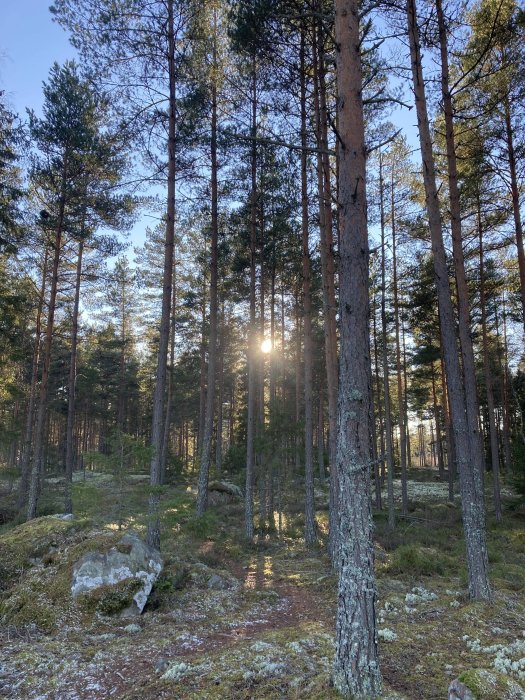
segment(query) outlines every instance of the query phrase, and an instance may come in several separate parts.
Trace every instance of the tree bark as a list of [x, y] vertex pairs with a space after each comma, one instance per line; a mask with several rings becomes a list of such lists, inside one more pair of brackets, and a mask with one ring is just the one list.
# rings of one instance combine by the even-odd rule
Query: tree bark
[[246, 446], [247, 450], [246, 465], [245, 500], [245, 536], [248, 541], [252, 541], [254, 533], [253, 518], [253, 488], [255, 455], [254, 450], [254, 445], [256, 422], [256, 388], [257, 366], [256, 360], [257, 342], [256, 313], [256, 251], [257, 229], [257, 147], [256, 143], [257, 129], [257, 82], [256, 59], [254, 54], [252, 61], [252, 120], [251, 129], [252, 135], [251, 158], [251, 185], [250, 222], [250, 319], [248, 345], [248, 385], [247, 408], [247, 435]]
[[164, 254], [162, 305], [160, 325], [160, 334], [157, 361], [155, 387], [153, 401], [152, 434], [151, 442], [153, 453], [150, 468], [150, 490], [148, 508], [149, 512], [147, 536], [148, 545], [160, 550], [160, 516], [159, 512], [160, 500], [159, 488], [161, 484], [161, 458], [163, 438], [168, 349], [170, 333], [171, 303], [174, 253], [175, 222], [176, 128], [176, 84], [175, 61], [174, 10], [174, 0], [168, 0], [167, 5], [168, 11], [167, 24], [169, 91], [168, 144], [167, 209]]
[[337, 414], [338, 371], [335, 280], [335, 270], [333, 244], [332, 200], [330, 162], [328, 154], [328, 120], [326, 100], [325, 62], [324, 53], [324, 40], [320, 26], [314, 31], [313, 58], [314, 102], [317, 147], [317, 172], [320, 228], [320, 251], [323, 286], [323, 319], [324, 327], [329, 436], [328, 452], [330, 475], [329, 538], [328, 549], [334, 563], [338, 527], [337, 522], [337, 496], [338, 492], [336, 460]]
[[17, 505], [19, 510], [23, 509], [28, 496], [29, 480], [29, 471], [35, 414], [39, 358], [40, 356], [42, 314], [43, 310], [48, 269], [49, 246], [44, 241], [44, 257], [41, 286], [38, 303], [35, 330], [35, 339], [33, 351], [30, 389], [26, 420], [25, 434], [21, 462], [21, 477]]
[[499, 451], [498, 438], [495, 417], [495, 406], [493, 385], [489, 357], [485, 280], [483, 238], [481, 215], [481, 203], [478, 196], [478, 223], [479, 245], [480, 279], [480, 300], [481, 314], [483, 366], [486, 389], [487, 406], [493, 483], [493, 494], [496, 520], [499, 524], [502, 520], [499, 460]]
[[65, 476], [65, 495], [64, 510], [65, 514], [73, 512], [72, 495], [72, 480], [74, 464], [74, 434], [75, 412], [76, 384], [78, 329], [79, 306], [82, 268], [82, 262], [84, 246], [84, 238], [82, 237], [79, 242], [78, 246], [75, 285], [75, 292], [72, 317], [72, 328], [70, 358], [70, 365], [68, 389], [68, 407], [66, 433], [66, 453]]
[[449, 390], [450, 406], [458, 463], [467, 558], [469, 592], [471, 599], [492, 599], [488, 573], [488, 565], [482, 475], [479, 462], [474, 461], [479, 455], [475, 448], [475, 436], [479, 441], [479, 433], [472, 434], [475, 428], [468, 419], [465, 391], [458, 354], [454, 314], [442, 230], [435, 171], [435, 166], [428, 117], [422, 69], [419, 33], [416, 17], [415, 0], [407, 0], [407, 16], [411, 58], [413, 85], [416, 107], [421, 151], [422, 155], [426, 205], [429, 221], [434, 268], [439, 304], [443, 350]]
[[54, 318], [56, 306], [59, 267], [66, 203], [66, 184], [68, 172], [68, 153], [66, 152], [63, 157], [61, 181], [61, 191], [57, 224], [55, 235], [51, 282], [43, 357], [41, 381], [35, 431], [35, 440], [33, 452], [33, 459], [30, 477], [27, 517], [28, 521], [36, 517], [37, 507], [40, 489], [40, 481], [44, 466], [44, 446], [46, 427], [49, 376], [54, 326]]
[[[387, 476], [388, 512], [388, 525], [392, 531], [395, 527], [394, 489], [393, 478], [394, 461], [393, 456], [390, 390], [387, 339], [386, 302], [386, 271], [385, 248], [384, 188], [382, 154], [380, 154], [379, 167], [380, 211], [381, 246], [381, 318], [382, 340], [383, 386], [384, 408]], [[405, 516], [408, 511], [408, 499], [405, 479], [404, 486], [402, 482], [402, 512]]]
[[340, 316], [341, 340], [337, 446], [337, 465], [339, 481], [339, 525], [338, 550], [339, 568], [338, 605], [336, 623], [336, 650], [334, 666], [334, 685], [341, 694], [363, 700], [378, 697], [381, 689], [375, 616], [375, 589], [371, 502], [370, 387], [371, 379], [369, 336], [369, 255], [366, 206], [366, 170], [359, 26], [359, 3], [355, 0], [335, 0], [335, 17], [338, 105], [338, 123], [342, 144], [339, 149], [340, 262]]
[[313, 440], [313, 371], [311, 273], [309, 241], [308, 200], [307, 159], [306, 155], [307, 139], [306, 71], [305, 64], [305, 31], [303, 26], [301, 33], [300, 58], [300, 90], [301, 112], [301, 203], [303, 302], [304, 373], [304, 410], [305, 414], [304, 427], [305, 481], [305, 542], [307, 547], [313, 546], [316, 541], [315, 506], [314, 497]]
[[210, 317], [208, 351], [208, 362], [207, 385], [204, 432], [201, 444], [200, 467], [198, 484], [197, 505], [197, 514], [201, 515], [207, 510], [209, 472], [211, 463], [213, 425], [215, 409], [215, 396], [217, 345], [218, 289], [218, 173], [217, 150], [217, 86], [216, 82], [217, 54], [216, 42], [217, 38], [217, 13], [214, 9], [213, 66], [212, 65], [213, 76], [211, 90], [211, 235], [210, 288]]

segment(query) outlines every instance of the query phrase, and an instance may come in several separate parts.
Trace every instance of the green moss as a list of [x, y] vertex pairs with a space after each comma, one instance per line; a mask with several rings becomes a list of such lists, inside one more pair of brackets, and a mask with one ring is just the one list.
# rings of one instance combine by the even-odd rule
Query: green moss
[[134, 577], [130, 577], [115, 584], [101, 586], [79, 596], [78, 601], [79, 606], [84, 612], [91, 613], [97, 612], [104, 615], [109, 616], [116, 615], [133, 604], [133, 595], [142, 587], [142, 581]]
[[47, 557], [47, 564], [52, 563], [49, 550], [62, 545], [70, 534], [81, 530], [89, 526], [89, 521], [83, 519], [67, 521], [51, 516], [46, 516], [34, 519], [3, 532], [0, 536], [0, 588], [5, 590], [18, 580], [25, 569], [31, 566], [30, 559]]
[[477, 700], [502, 700], [502, 698], [521, 697], [522, 693], [518, 684], [514, 680], [503, 674], [485, 669], [471, 669], [459, 675], [459, 680], [467, 686], [475, 696]]
[[450, 563], [445, 556], [434, 550], [430, 549], [425, 549], [416, 545], [402, 545], [392, 553], [388, 571], [395, 574], [403, 573], [417, 576], [422, 575], [430, 576], [434, 574], [443, 575], [449, 566]]

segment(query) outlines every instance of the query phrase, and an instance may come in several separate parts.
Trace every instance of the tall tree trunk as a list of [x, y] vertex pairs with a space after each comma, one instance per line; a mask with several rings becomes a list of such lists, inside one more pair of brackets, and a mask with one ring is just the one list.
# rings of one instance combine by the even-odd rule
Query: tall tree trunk
[[432, 396], [433, 396], [433, 411], [436, 433], [437, 461], [440, 479], [444, 480], [445, 477], [444, 472], [444, 463], [442, 443], [438, 404], [434, 363], [432, 361], [431, 366]]
[[165, 483], [171, 429], [174, 382], [175, 355], [176, 343], [176, 304], [177, 300], [176, 291], [176, 261], [174, 256], [172, 287], [171, 316], [169, 348], [169, 369], [167, 377], [166, 406], [162, 443], [161, 464], [161, 484]]
[[314, 31], [313, 58], [314, 102], [317, 148], [317, 175], [319, 204], [321, 268], [323, 284], [323, 320], [324, 326], [329, 436], [328, 452], [330, 473], [329, 540], [328, 549], [334, 563], [338, 528], [337, 519], [337, 496], [338, 492], [336, 460], [338, 370], [335, 281], [335, 270], [333, 244], [332, 200], [330, 162], [328, 151], [328, 115], [326, 101], [326, 90], [324, 44], [324, 38], [320, 22]]
[[21, 474], [17, 505], [19, 510], [23, 509], [28, 496], [29, 480], [29, 472], [35, 413], [35, 407], [37, 388], [39, 358], [40, 354], [42, 314], [43, 310], [48, 269], [49, 248], [46, 242], [44, 244], [44, 257], [41, 286], [38, 302], [35, 330], [35, 339], [33, 351], [29, 401], [27, 410], [25, 432], [20, 466]]
[[247, 449], [246, 466], [245, 499], [245, 536], [248, 541], [252, 541], [254, 533], [253, 518], [253, 496], [254, 464], [255, 460], [254, 445], [256, 422], [256, 387], [257, 365], [256, 359], [257, 345], [256, 310], [256, 252], [257, 230], [257, 144], [256, 140], [257, 132], [257, 82], [256, 59], [254, 54], [252, 61], [252, 115], [251, 134], [252, 138], [251, 153], [251, 191], [250, 214], [250, 318], [248, 348], [248, 385], [247, 408], [247, 436], [246, 445]]
[[[385, 244], [384, 187], [382, 155], [380, 153], [379, 170], [380, 204], [381, 254], [381, 318], [382, 340], [383, 388], [385, 419], [385, 432], [387, 476], [388, 510], [388, 524], [390, 529], [394, 529], [395, 525], [394, 492], [393, 478], [394, 462], [393, 454], [391, 408], [388, 357], [388, 345], [386, 311], [386, 269]], [[407, 487], [405, 478], [404, 485], [402, 482], [402, 512], [405, 516], [408, 511]]]
[[467, 557], [469, 592], [471, 599], [491, 599], [491, 591], [488, 576], [488, 564], [481, 464], [474, 459], [480, 455], [475, 443], [480, 441], [477, 426], [472, 425], [467, 414], [467, 402], [458, 353], [454, 314], [443, 237], [433, 154], [422, 69], [420, 43], [416, 15], [415, 0], [407, 0], [407, 16], [414, 90], [424, 177], [426, 205], [429, 219], [434, 268], [439, 304], [442, 342], [449, 390], [450, 405], [460, 477], [460, 484]]
[[167, 0], [168, 15], [167, 20], [169, 88], [168, 146], [167, 209], [164, 254], [162, 303], [160, 326], [160, 332], [153, 403], [152, 430], [151, 442], [153, 453], [150, 468], [150, 490], [148, 507], [149, 511], [147, 537], [148, 545], [160, 550], [160, 516], [159, 512], [160, 500], [159, 488], [161, 484], [161, 458], [164, 426], [168, 347], [170, 334], [171, 302], [172, 290], [175, 230], [176, 120], [176, 84], [175, 61], [174, 10], [174, 0]]
[[217, 9], [214, 10], [213, 64], [212, 68], [213, 74], [211, 90], [211, 235], [210, 286], [210, 313], [209, 332], [207, 385], [204, 432], [201, 444], [200, 467], [198, 484], [197, 505], [197, 514], [202, 515], [207, 508], [209, 471], [210, 471], [213, 427], [215, 408], [215, 396], [217, 345], [218, 288], [218, 173], [217, 150], [217, 87], [216, 83], [217, 57]]
[[483, 366], [486, 389], [489, 435], [490, 441], [495, 514], [497, 522], [502, 522], [502, 516], [499, 465], [499, 448], [495, 417], [495, 406], [493, 385], [489, 359], [485, 279], [483, 237], [481, 215], [481, 204], [478, 193], [478, 199], [477, 203], [478, 209], [479, 258], [480, 266], [480, 300], [481, 314]]
[[45, 440], [48, 396], [48, 388], [55, 314], [58, 284], [59, 266], [66, 205], [66, 189], [68, 170], [68, 154], [64, 153], [61, 180], [61, 191], [55, 238], [50, 292], [44, 348], [38, 407], [36, 420], [32, 467], [30, 477], [27, 517], [28, 521], [36, 517], [37, 507], [40, 489], [40, 482], [44, 467]]
[[306, 70], [305, 65], [305, 31], [303, 26], [301, 32], [300, 59], [301, 138], [301, 202], [302, 224], [302, 265], [303, 287], [303, 326], [304, 348], [304, 410], [305, 414], [304, 427], [305, 481], [305, 544], [310, 548], [316, 541], [315, 507], [314, 496], [313, 435], [313, 373], [311, 272], [309, 241], [308, 198], [307, 162], [306, 150], [307, 142]]
[[72, 328], [68, 393], [68, 407], [66, 433], [66, 453], [65, 476], [65, 495], [64, 510], [65, 514], [73, 512], [72, 495], [72, 481], [74, 462], [74, 434], [75, 412], [76, 384], [78, 328], [79, 306], [83, 252], [84, 248], [84, 238], [82, 237], [79, 242], [78, 246], [75, 285], [75, 291], [72, 318]]
[[220, 325], [218, 331], [218, 390], [217, 413], [216, 441], [215, 456], [215, 463], [218, 475], [222, 474], [223, 440], [223, 422], [224, 414], [223, 410], [224, 394], [224, 361], [225, 341], [224, 324], [225, 326], [224, 301], [222, 301], [220, 319]]
[[518, 182], [515, 150], [514, 141], [514, 134], [512, 125], [509, 99], [507, 95], [504, 100], [505, 133], [511, 182], [511, 197], [518, 257], [518, 261], [523, 321], [525, 326], [525, 256], [523, 240], [523, 230], [521, 216], [519, 187]]
[[407, 480], [407, 438], [405, 418], [404, 392], [403, 381], [403, 370], [401, 358], [399, 298], [397, 266], [397, 241], [395, 195], [394, 169], [394, 165], [392, 162], [391, 177], [391, 214], [392, 248], [393, 286], [394, 317], [395, 325], [396, 360], [397, 387], [398, 393], [399, 433], [401, 478], [402, 488], [402, 501], [403, 513], [406, 514], [408, 507]]
[[355, 0], [335, 0], [335, 19], [339, 132], [342, 142], [339, 152], [340, 258], [340, 307], [341, 351], [338, 414], [337, 464], [339, 480], [339, 583], [336, 625], [336, 652], [334, 666], [334, 685], [341, 694], [359, 699], [379, 697], [381, 691], [375, 613], [375, 589], [370, 477], [371, 456], [370, 433], [370, 392], [371, 376], [369, 338], [369, 256], [365, 189], [366, 173], [359, 21], [360, 4]]

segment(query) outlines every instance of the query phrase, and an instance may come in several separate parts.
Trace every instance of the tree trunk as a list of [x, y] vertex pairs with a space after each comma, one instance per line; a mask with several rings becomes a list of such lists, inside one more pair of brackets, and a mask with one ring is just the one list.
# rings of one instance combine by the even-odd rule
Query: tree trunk
[[42, 313], [45, 299], [45, 292], [48, 270], [49, 247], [44, 241], [44, 259], [42, 271], [42, 279], [37, 311], [35, 331], [35, 339], [33, 352], [30, 391], [27, 411], [25, 433], [21, 461], [21, 478], [20, 482], [17, 506], [19, 510], [23, 509], [28, 496], [29, 480], [29, 471], [35, 412], [39, 358], [40, 354], [41, 334]]
[[217, 345], [218, 288], [218, 180], [217, 143], [217, 91], [216, 78], [217, 50], [216, 46], [217, 36], [217, 13], [214, 9], [213, 64], [212, 68], [213, 74], [211, 91], [211, 246], [210, 279], [210, 317], [208, 351], [208, 362], [207, 385], [204, 431], [201, 443], [200, 466], [197, 500], [197, 514], [201, 515], [207, 510], [209, 472], [211, 463], [211, 452], [213, 427], [215, 408], [215, 396]]
[[392, 247], [393, 285], [396, 356], [396, 366], [398, 397], [399, 431], [400, 460], [402, 491], [402, 503], [403, 513], [406, 514], [408, 507], [407, 480], [407, 439], [405, 419], [404, 391], [403, 382], [403, 371], [401, 357], [399, 300], [397, 265], [397, 246], [395, 202], [394, 164], [392, 162], [391, 183], [391, 213]]
[[170, 333], [169, 368], [167, 377], [166, 408], [162, 442], [161, 465], [161, 484], [165, 484], [167, 461], [169, 449], [171, 427], [174, 380], [175, 352], [176, 344], [176, 262], [174, 257], [172, 288], [171, 315]]
[[316, 541], [315, 504], [314, 499], [313, 438], [313, 373], [311, 272], [309, 242], [307, 158], [306, 150], [307, 144], [307, 120], [305, 54], [305, 31], [303, 26], [301, 33], [300, 60], [301, 139], [301, 201], [302, 223], [302, 265], [303, 287], [303, 326], [304, 348], [304, 410], [305, 416], [304, 425], [305, 483], [305, 542], [307, 547], [313, 546]]
[[489, 359], [485, 281], [484, 262], [483, 239], [481, 216], [481, 204], [478, 193], [478, 223], [479, 245], [480, 279], [480, 300], [481, 314], [483, 366], [486, 389], [487, 406], [493, 482], [493, 491], [496, 522], [501, 523], [502, 517], [499, 465], [499, 453], [498, 438], [495, 419], [495, 406], [493, 385]]
[[251, 177], [250, 229], [250, 318], [248, 348], [248, 385], [247, 408], [247, 445], [245, 495], [245, 536], [248, 541], [252, 541], [254, 533], [253, 520], [253, 496], [254, 462], [255, 458], [254, 447], [256, 420], [256, 381], [257, 371], [256, 354], [257, 350], [256, 343], [257, 338], [256, 317], [256, 250], [257, 228], [257, 147], [256, 143], [257, 129], [257, 83], [256, 60], [254, 55], [252, 61], [252, 116]]
[[68, 407], [66, 433], [66, 453], [65, 476], [65, 495], [64, 512], [67, 514], [73, 512], [72, 496], [72, 480], [74, 464], [74, 433], [75, 411], [76, 385], [77, 353], [78, 327], [79, 306], [84, 238], [82, 237], [79, 242], [77, 260], [75, 286], [75, 292], [72, 319], [72, 329], [70, 359], [69, 384], [68, 389]]
[[[386, 312], [386, 279], [385, 236], [384, 196], [382, 155], [380, 153], [379, 168], [380, 209], [381, 249], [381, 318], [382, 340], [383, 388], [385, 419], [385, 429], [388, 505], [388, 527], [393, 530], [395, 526], [394, 491], [393, 478], [394, 461], [393, 456], [391, 411], [388, 354], [388, 347]], [[402, 512], [405, 516], [408, 511], [407, 487], [405, 478], [404, 485], [402, 482]]]
[[57, 223], [55, 235], [51, 283], [43, 358], [41, 382], [35, 432], [35, 440], [33, 452], [33, 460], [30, 477], [27, 517], [28, 521], [36, 517], [37, 507], [40, 489], [40, 481], [44, 466], [44, 441], [46, 429], [49, 373], [50, 369], [54, 322], [57, 294], [59, 265], [66, 204], [66, 185], [68, 169], [68, 155], [66, 152], [63, 158], [61, 190]]
[[336, 652], [334, 666], [334, 685], [341, 694], [359, 699], [379, 697], [381, 690], [375, 617], [375, 589], [370, 482], [371, 451], [370, 438], [370, 386], [371, 382], [369, 336], [369, 256], [365, 192], [366, 172], [359, 25], [359, 3], [355, 0], [335, 0], [335, 18], [339, 131], [342, 142], [339, 152], [340, 258], [340, 315], [341, 341], [337, 447], [337, 464], [339, 480], [339, 535], [338, 539], [339, 571], [338, 605], [336, 623]]
[[153, 452], [150, 468], [150, 490], [148, 507], [149, 511], [147, 537], [148, 545], [160, 550], [160, 517], [159, 513], [160, 499], [159, 488], [161, 484], [161, 458], [163, 437], [167, 368], [167, 360], [170, 331], [171, 305], [173, 271], [175, 224], [176, 110], [175, 36], [173, 11], [174, 0], [167, 0], [168, 13], [167, 24], [169, 87], [168, 152], [167, 209], [164, 251], [163, 285], [159, 343], [153, 404], [152, 429], [151, 441]]
[[337, 496], [338, 492], [336, 459], [338, 369], [335, 282], [335, 270], [333, 244], [332, 200], [330, 162], [328, 152], [328, 118], [326, 102], [326, 91], [324, 45], [324, 39], [320, 23], [317, 31], [314, 30], [313, 61], [314, 102], [317, 148], [317, 172], [319, 207], [321, 268], [323, 285], [323, 319], [324, 327], [329, 435], [328, 456], [330, 475], [329, 538], [329, 552], [334, 563], [338, 528], [337, 519]]
[[434, 162], [423, 79], [419, 33], [416, 17], [415, 0], [407, 0], [407, 10], [408, 30], [411, 54], [412, 73], [422, 157], [426, 204], [429, 221], [434, 267], [438, 297], [442, 340], [449, 392], [451, 414], [460, 476], [460, 485], [465, 536], [470, 597], [474, 599], [491, 599], [491, 591], [488, 576], [488, 564], [483, 493], [480, 464], [476, 462], [475, 437], [479, 439], [479, 434], [471, 435], [475, 428], [468, 419], [465, 392], [458, 354], [453, 307], [442, 231]]

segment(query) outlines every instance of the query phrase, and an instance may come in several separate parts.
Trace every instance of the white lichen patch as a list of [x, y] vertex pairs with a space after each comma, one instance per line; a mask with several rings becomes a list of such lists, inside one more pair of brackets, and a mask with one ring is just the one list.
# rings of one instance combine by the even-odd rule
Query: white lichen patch
[[383, 640], [387, 642], [393, 642], [398, 639], [398, 635], [392, 630], [388, 628], [378, 629], [378, 637]]
[[473, 652], [494, 656], [493, 661], [493, 668], [500, 673], [511, 676], [521, 681], [525, 681], [525, 632], [524, 630], [521, 637], [506, 645], [499, 643], [483, 646], [479, 638], [472, 638], [468, 635], [463, 635], [463, 640], [468, 648]]

